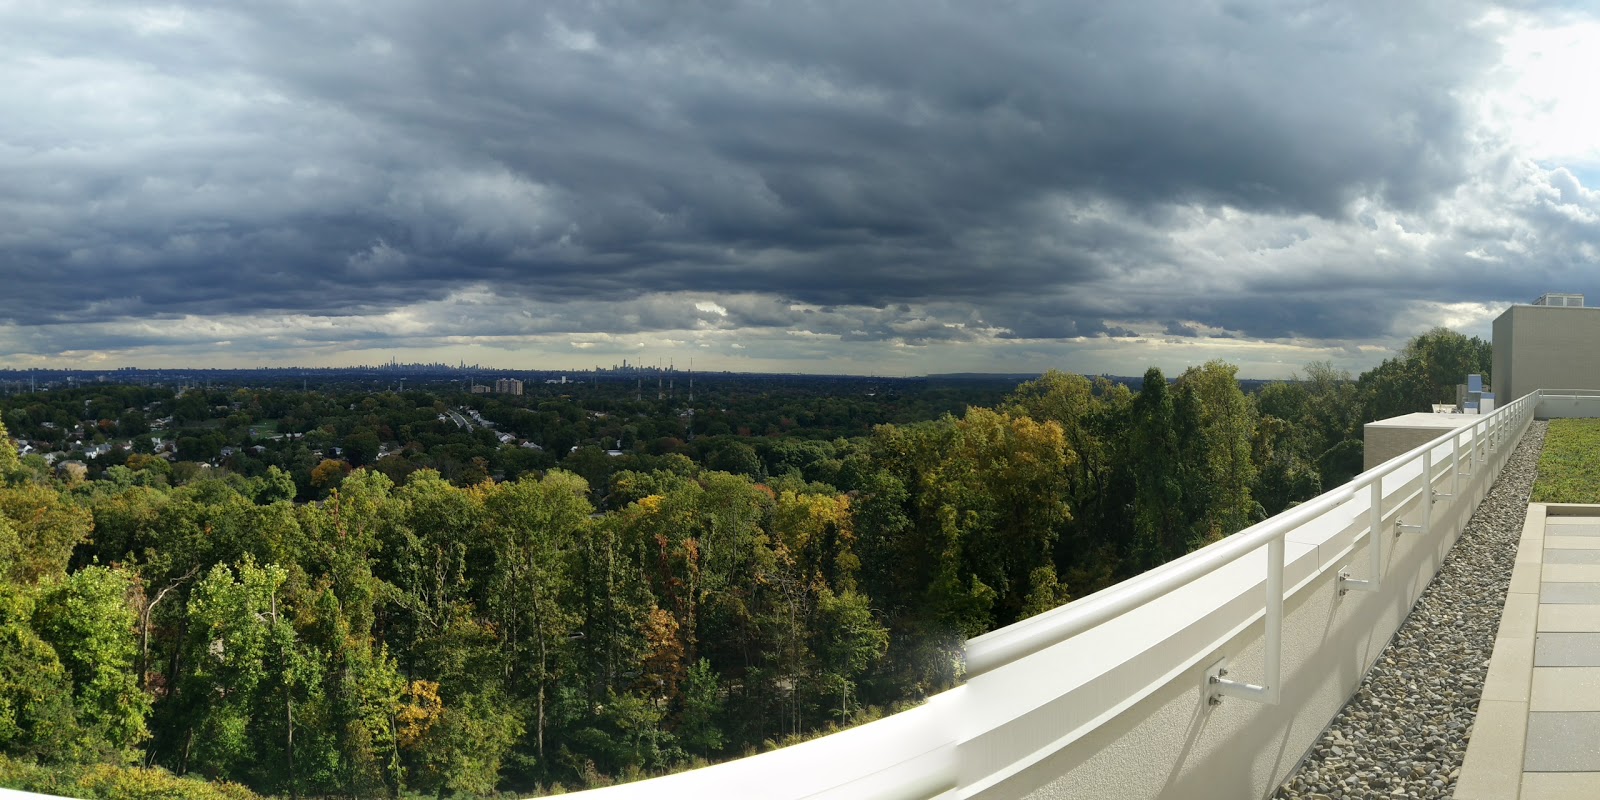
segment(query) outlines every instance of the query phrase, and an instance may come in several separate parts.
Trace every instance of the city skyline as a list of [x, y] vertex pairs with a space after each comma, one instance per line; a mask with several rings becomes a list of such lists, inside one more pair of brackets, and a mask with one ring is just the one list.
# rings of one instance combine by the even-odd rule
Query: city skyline
[[478, 363], [505, 370], [582, 370], [627, 359], [714, 371], [884, 375], [1065, 371], [1133, 375], [1224, 358], [1246, 378], [1285, 378], [1315, 360], [1360, 373], [1435, 325], [1482, 337], [1505, 305], [1564, 290], [1600, 296], [1590, 277], [1600, 240], [1600, 113], [1588, 99], [1597, 17], [1559, 4], [1191, 3], [954, 5], [805, 3], [778, 7], [553, 3], [547, 6], [322, 3], [309, 7], [17, 2], [6, 4], [0, 42], [0, 254], [0, 368], [328, 367], [401, 362]]

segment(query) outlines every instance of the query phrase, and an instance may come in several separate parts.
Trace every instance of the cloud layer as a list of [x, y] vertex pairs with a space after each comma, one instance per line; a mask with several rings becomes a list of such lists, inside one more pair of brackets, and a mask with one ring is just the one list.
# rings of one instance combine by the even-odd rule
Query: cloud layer
[[1600, 216], [1584, 148], [1543, 135], [1524, 80], [1561, 31], [1593, 22], [1472, 2], [938, 3], [395, 3], [239, 4], [11, 3], [0, 36], [0, 260], [0, 363], [347, 363], [370, 354], [459, 358], [516, 367], [584, 366], [627, 353], [753, 369], [909, 372], [1061, 368], [1128, 373], [1222, 356], [1261, 376], [1281, 375], [1316, 357], [1363, 369], [1411, 334], [1445, 322], [1479, 334], [1504, 305], [1550, 291], [1586, 291]]

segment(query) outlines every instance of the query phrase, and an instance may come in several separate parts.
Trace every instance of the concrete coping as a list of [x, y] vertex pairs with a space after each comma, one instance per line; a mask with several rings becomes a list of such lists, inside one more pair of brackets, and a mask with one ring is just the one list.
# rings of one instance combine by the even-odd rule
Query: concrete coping
[[1587, 684], [1600, 680], [1600, 505], [1533, 504], [1528, 508], [1496, 640], [1454, 797], [1460, 800], [1546, 800], [1600, 797], [1600, 690]]

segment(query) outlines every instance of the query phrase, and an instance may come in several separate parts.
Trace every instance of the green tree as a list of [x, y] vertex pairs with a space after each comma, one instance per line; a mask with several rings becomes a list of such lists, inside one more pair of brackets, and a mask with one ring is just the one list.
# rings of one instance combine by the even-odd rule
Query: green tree
[[83, 736], [77, 723], [71, 678], [52, 647], [33, 630], [30, 621], [33, 615], [34, 597], [26, 588], [9, 582], [0, 582], [0, 753], [46, 763], [70, 763], [80, 759]]
[[494, 693], [465, 695], [453, 705], [446, 705], [423, 753], [423, 767], [416, 782], [419, 788], [436, 790], [441, 798], [448, 793], [489, 796], [497, 789], [502, 762], [524, 730], [522, 722], [501, 697]]
[[298, 493], [298, 489], [291, 475], [275, 466], [268, 466], [267, 475], [260, 479], [260, 488], [255, 498], [258, 503], [266, 505], [282, 501], [293, 501]]
[[1264, 515], [1250, 494], [1257, 475], [1251, 452], [1256, 424], [1255, 410], [1240, 388], [1236, 377], [1237, 367], [1214, 359], [1201, 366], [1188, 369], [1178, 380], [1180, 390], [1193, 393], [1198, 406], [1201, 466], [1195, 479], [1206, 484], [1208, 498], [1198, 532], [1204, 540], [1214, 540], [1238, 531]]
[[838, 712], [842, 720], [849, 720], [851, 699], [856, 687], [856, 680], [884, 656], [889, 646], [889, 632], [876, 619], [865, 596], [853, 591], [836, 594], [825, 590], [819, 600], [816, 651], [821, 668], [818, 680], [823, 690], [839, 699]]
[[344, 457], [355, 467], [367, 466], [377, 459], [381, 443], [376, 433], [371, 430], [361, 430], [346, 436], [341, 442]]
[[754, 480], [758, 480], [764, 477], [761, 459], [752, 447], [740, 441], [731, 441], [713, 452], [707, 462], [708, 468], [748, 477]]
[[536, 703], [533, 717], [537, 757], [544, 759], [547, 701], [554, 672], [555, 650], [565, 642], [578, 622], [562, 602], [571, 593], [570, 554], [593, 509], [587, 499], [588, 485], [581, 477], [562, 471], [553, 471], [537, 481], [529, 477], [488, 489], [484, 507], [496, 524], [491, 529], [496, 551], [496, 568], [490, 581], [490, 602], [505, 650], [505, 675], [509, 684], [529, 682]]
[[708, 660], [702, 658], [688, 668], [683, 693], [683, 709], [679, 720], [678, 735], [683, 744], [693, 752], [703, 755], [712, 755], [721, 750], [727, 739], [720, 725], [724, 704], [717, 674]]
[[[1302, 501], [1321, 493], [1321, 478], [1315, 463], [1309, 457], [1310, 447], [1306, 442], [1311, 435], [1301, 427], [1281, 418], [1263, 413], [1258, 422], [1252, 446], [1252, 460], [1257, 466], [1257, 481], [1252, 493], [1268, 515], [1280, 513], [1292, 503]], [[1281, 387], [1290, 384], [1274, 384]]]
[[101, 750], [109, 760], [129, 762], [137, 759], [137, 747], [149, 735], [146, 719], [151, 709], [151, 699], [142, 691], [134, 668], [138, 652], [135, 612], [128, 602], [132, 584], [126, 572], [94, 565], [67, 576], [47, 579], [40, 587], [32, 623], [41, 638], [52, 646], [71, 679], [78, 721], [87, 738], [85, 751]]
[[1443, 328], [1435, 328], [1410, 340], [1396, 358], [1386, 360], [1360, 377], [1359, 385], [1366, 421], [1429, 410], [1433, 403], [1454, 403], [1456, 398], [1455, 386], [1465, 382], [1467, 374], [1477, 373], [1491, 379], [1492, 353], [1490, 343]]
[[353, 796], [400, 793], [403, 781], [396, 721], [400, 715], [407, 684], [386, 648], [354, 633], [332, 588], [325, 588], [314, 602], [304, 635], [307, 645], [315, 648], [314, 657], [323, 665], [321, 695], [327, 699], [322, 737], [337, 742], [336, 748], [325, 748], [330, 762], [322, 765], [322, 788]]
[[1024, 617], [1030, 617], [1056, 608], [1071, 600], [1069, 588], [1060, 582], [1055, 570], [1051, 565], [1044, 565], [1034, 569], [1030, 575], [1030, 589], [1022, 613]]
[[21, 540], [10, 521], [5, 516], [0, 516], [0, 582], [9, 583], [21, 582], [18, 568], [22, 545]]
[[1150, 569], [1187, 552], [1189, 533], [1185, 509], [1186, 472], [1180, 445], [1178, 415], [1166, 380], [1159, 369], [1150, 368], [1145, 374], [1142, 388], [1134, 400], [1132, 426], [1129, 436], [1133, 452], [1137, 454], [1133, 466], [1136, 488], [1133, 507], [1135, 561], [1144, 569]]
[[[481, 649], [492, 642], [483, 621], [477, 618], [475, 605], [484, 595], [479, 586], [492, 572], [493, 549], [482, 534], [487, 527], [482, 492], [460, 490], [445, 481], [436, 470], [419, 470], [394, 494], [396, 521], [383, 529], [382, 558], [377, 560], [377, 577], [394, 588], [394, 605], [386, 622], [387, 636], [407, 674], [444, 683], [447, 676], [480, 688], [486, 676], [499, 674], [499, 662], [492, 651]], [[450, 686], [457, 691], [465, 690], [459, 685]]]
[[1443, 327], [1437, 327], [1410, 340], [1403, 351], [1405, 360], [1415, 363], [1424, 384], [1424, 390], [1429, 403], [1454, 403], [1456, 398], [1456, 386], [1466, 382], [1466, 375], [1475, 373], [1483, 375], [1487, 384], [1492, 376], [1492, 345], [1476, 337], [1469, 337]]
[[337, 761], [327, 753], [332, 742], [323, 741], [320, 748], [306, 746], [302, 719], [322, 704], [323, 664], [300, 645], [281, 591], [287, 574], [278, 565], [257, 566], [248, 558], [234, 570], [218, 563], [199, 582], [189, 603], [184, 672], [178, 686], [184, 721], [179, 761], [180, 770], [193, 769], [213, 778], [235, 776], [255, 785], [297, 792], [305, 775], [319, 772], [318, 766]]

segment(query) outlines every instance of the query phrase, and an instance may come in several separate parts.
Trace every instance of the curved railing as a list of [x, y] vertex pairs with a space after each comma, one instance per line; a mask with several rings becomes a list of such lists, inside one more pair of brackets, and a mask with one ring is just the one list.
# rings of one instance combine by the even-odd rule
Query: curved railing
[[1128, 581], [968, 642], [966, 683], [910, 711], [799, 745], [695, 771], [583, 793], [598, 798], [920, 798], [1013, 797], [1038, 792], [1055, 797], [1265, 797], [1289, 773], [1350, 695], [1431, 577], [1531, 420], [1541, 398], [1537, 391], [1483, 416], [1462, 416], [1462, 426], [1358, 476], [1341, 487]]

